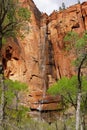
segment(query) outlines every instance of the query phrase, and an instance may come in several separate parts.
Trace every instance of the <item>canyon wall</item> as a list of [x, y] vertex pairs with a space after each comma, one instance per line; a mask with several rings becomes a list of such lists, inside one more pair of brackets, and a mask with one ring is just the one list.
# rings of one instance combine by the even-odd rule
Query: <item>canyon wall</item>
[[[30, 102], [36, 102], [41, 99], [45, 96], [46, 96], [46, 89], [57, 80], [64, 76], [66, 76], [70, 77], [76, 73], [74, 68], [71, 64], [71, 63], [75, 57], [72, 52], [67, 52], [65, 49], [65, 44], [63, 40], [64, 36], [66, 35], [68, 31], [75, 31], [81, 35], [86, 29], [87, 31], [87, 2], [85, 2], [81, 4], [77, 4], [59, 12], [55, 11], [49, 16], [45, 13], [41, 13], [37, 8], [32, 0], [22, 0], [21, 2], [22, 6], [29, 8], [31, 12], [31, 22], [30, 22], [24, 27], [24, 31], [29, 30], [29, 33], [25, 33], [25, 35], [24, 39], [22, 39], [18, 37], [14, 39], [10, 38], [9, 40], [8, 38], [7, 44], [3, 47], [2, 56], [3, 54], [3, 59], [4, 73], [5, 77], [9, 78], [13, 80], [19, 80], [19, 81], [27, 83], [29, 89], [29, 93], [27, 90], [26, 97], [24, 98], [24, 102], [30, 105]], [[37, 106], [33, 105], [32, 105], [34, 109]], [[52, 101], [52, 98], [49, 98], [49, 95], [48, 98]], [[53, 103], [54, 99], [53, 98], [53, 102], [50, 103]], [[43, 109], [47, 109], [46, 107]]]

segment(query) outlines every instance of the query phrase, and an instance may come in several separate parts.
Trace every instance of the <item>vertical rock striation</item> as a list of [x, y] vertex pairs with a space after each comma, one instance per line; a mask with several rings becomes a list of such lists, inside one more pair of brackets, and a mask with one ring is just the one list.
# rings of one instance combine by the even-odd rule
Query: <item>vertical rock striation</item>
[[[49, 16], [45, 13], [41, 13], [37, 8], [32, 0], [20, 0], [22, 6], [29, 8], [31, 12], [31, 22], [27, 24], [24, 28], [25, 37], [26, 38], [22, 39], [18, 37], [14, 39], [10, 38], [9, 40], [8, 38], [7, 44], [3, 47], [2, 51], [3, 59], [4, 73], [5, 77], [9, 78], [13, 80], [19, 80], [19, 81], [27, 83], [29, 87], [29, 92], [27, 92], [25, 100], [25, 103], [35, 109], [38, 107], [39, 102], [43, 101], [45, 105], [42, 106], [42, 109], [48, 110], [49, 109], [56, 109], [56, 108], [58, 104], [54, 105], [54, 101], [55, 102], [59, 101], [60, 97], [55, 98], [58, 99], [55, 101], [55, 99], [45, 94], [47, 88], [51, 85], [57, 80], [64, 76], [66, 76], [70, 77], [76, 73], [74, 67], [72, 67], [71, 63], [72, 61], [75, 57], [72, 52], [67, 52], [65, 49], [65, 44], [63, 40], [63, 39], [65, 35], [68, 31], [75, 31], [81, 35], [86, 29], [87, 31], [87, 2], [85, 2], [81, 4], [77, 4], [68, 8], [65, 10], [59, 12], [55, 11]], [[25, 33], [25, 32], [29, 30], [29, 33]], [[52, 107], [52, 102], [54, 107]], [[43, 99], [44, 96], [44, 101]]]

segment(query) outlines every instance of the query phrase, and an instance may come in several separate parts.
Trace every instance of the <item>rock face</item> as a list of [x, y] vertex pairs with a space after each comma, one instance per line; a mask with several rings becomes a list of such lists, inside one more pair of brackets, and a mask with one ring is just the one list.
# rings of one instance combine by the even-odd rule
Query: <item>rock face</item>
[[78, 4], [74, 6], [72, 6], [69, 8], [63, 11], [59, 12], [54, 12], [49, 16], [48, 21], [49, 21], [48, 25], [48, 29], [50, 32], [49, 40], [50, 40], [53, 46], [54, 52], [54, 56], [57, 74], [57, 79], [61, 78], [63, 76], [68, 76], [68, 77], [72, 76], [75, 72], [74, 68], [72, 68], [71, 63], [71, 62], [74, 57], [72, 53], [70, 54], [65, 51], [64, 50], [65, 45], [63, 41], [63, 39], [66, 33], [73, 30], [74, 31], [75, 31], [80, 34], [82, 34], [87, 28], [86, 20], [87, 18], [87, 3], [83, 3], [82, 5]]
[[[54, 83], [57, 80], [64, 76], [66, 76], [70, 77], [76, 73], [74, 67], [72, 67], [71, 63], [74, 58], [75, 58], [72, 52], [70, 53], [64, 50], [65, 46], [65, 44], [63, 41], [63, 39], [65, 35], [68, 31], [74, 30], [75, 31], [81, 35], [87, 28], [87, 2], [85, 2], [81, 4], [77, 4], [68, 8], [65, 10], [58, 12], [55, 11], [49, 16], [46, 14], [41, 13], [37, 8], [32, 0], [21, 0], [22, 7], [23, 6], [29, 8], [31, 12], [31, 22], [27, 24], [24, 31], [26, 32], [26, 28], [27, 30], [30, 29], [29, 33], [25, 33], [25, 38], [23, 39], [19, 38], [13, 39], [8, 39], [6, 46], [5, 47], [4, 46], [2, 51], [3, 59], [4, 73], [5, 77], [9, 78], [13, 80], [19, 80], [19, 81], [27, 83], [29, 87], [29, 92], [27, 92], [26, 96], [24, 99], [24, 103], [31, 106], [32, 109], [36, 109], [39, 107], [40, 101], [39, 99], [46, 101], [42, 109], [48, 110], [53, 110], [58, 109], [56, 105], [56, 102], [60, 102], [60, 96], [55, 102], [54, 97], [51, 97], [45, 94], [48, 87]], [[37, 103], [34, 102], [36, 101]], [[48, 109], [47, 107], [48, 104]], [[51, 107], [54, 106], [56, 107]]]

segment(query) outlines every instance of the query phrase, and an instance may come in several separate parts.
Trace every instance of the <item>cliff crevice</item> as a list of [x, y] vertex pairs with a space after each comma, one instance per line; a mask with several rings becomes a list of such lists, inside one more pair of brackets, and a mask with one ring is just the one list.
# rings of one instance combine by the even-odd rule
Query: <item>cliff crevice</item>
[[[65, 44], [63, 40], [64, 36], [70, 31], [74, 31], [78, 33], [80, 36], [86, 29], [87, 31], [87, 2], [85, 2], [81, 4], [77, 4], [66, 9], [67, 10], [59, 11], [60, 12], [55, 11], [49, 16], [45, 13], [41, 13], [37, 8], [33, 1], [31, 0], [22, 0], [22, 5], [29, 8], [31, 12], [31, 21], [28, 25], [30, 30], [29, 34], [25, 34], [25, 38], [23, 39], [17, 37], [17, 42], [11, 39], [10, 38], [3, 50], [3, 57], [4, 75], [8, 78], [12, 79], [13, 80], [18, 80], [22, 82], [24, 82], [28, 84], [30, 93], [26, 93], [26, 98], [24, 98], [24, 103], [28, 105], [32, 106], [32, 108], [37, 108], [39, 103], [39, 99], [43, 100], [42, 99], [43, 95], [45, 95], [47, 88], [62, 77], [65, 76], [70, 77], [76, 73], [75, 69], [71, 64], [73, 60], [75, 57], [72, 51], [71, 53], [70, 53], [65, 50]], [[50, 109], [52, 108], [49, 103], [48, 102], [48, 107], [51, 107]], [[35, 106], [34, 102], [37, 102], [37, 105]], [[45, 105], [44, 109], [48, 109]], [[32, 101], [33, 105], [30, 105]], [[59, 99], [58, 97], [58, 103], [59, 101], [60, 97]]]

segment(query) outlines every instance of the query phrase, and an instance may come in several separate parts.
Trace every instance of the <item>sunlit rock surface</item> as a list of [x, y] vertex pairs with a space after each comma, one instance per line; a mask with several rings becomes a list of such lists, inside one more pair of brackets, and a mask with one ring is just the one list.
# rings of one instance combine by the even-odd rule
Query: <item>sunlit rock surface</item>
[[[75, 31], [81, 35], [87, 28], [87, 2], [82, 3], [81, 5], [77, 4], [68, 8], [65, 10], [58, 12], [54, 11], [50, 16], [44, 13], [44, 14], [39, 11], [32, 0], [22, 0], [21, 2], [22, 6], [29, 8], [31, 12], [31, 22], [27, 24], [24, 28], [25, 37], [22, 39], [18, 37], [15, 39], [10, 38], [7, 42], [7, 44], [3, 47], [2, 52], [3, 59], [4, 73], [5, 77], [9, 78], [13, 80], [18, 80], [27, 83], [29, 90], [26, 94], [23, 99], [23, 103], [24, 103], [29, 106], [29, 104], [32, 109], [39, 109], [40, 105], [39, 103], [35, 104], [35, 103], [40, 101], [40, 99], [44, 102], [43, 105], [43, 110], [54, 110], [58, 109], [57, 104], [56, 102], [61, 102], [60, 101], [60, 98], [56, 98], [56, 101], [51, 97], [51, 100], [54, 102], [50, 102], [50, 97], [46, 93], [46, 89], [55, 82], [59, 79], [64, 76], [66, 76], [70, 77], [76, 73], [74, 68], [71, 63], [75, 57], [73, 53], [74, 52], [67, 52], [65, 49], [65, 44], [63, 40], [63, 39], [65, 35], [68, 31]], [[45, 103], [45, 98], [48, 103], [49, 104]], [[29, 30], [29, 34], [25, 32]]]

